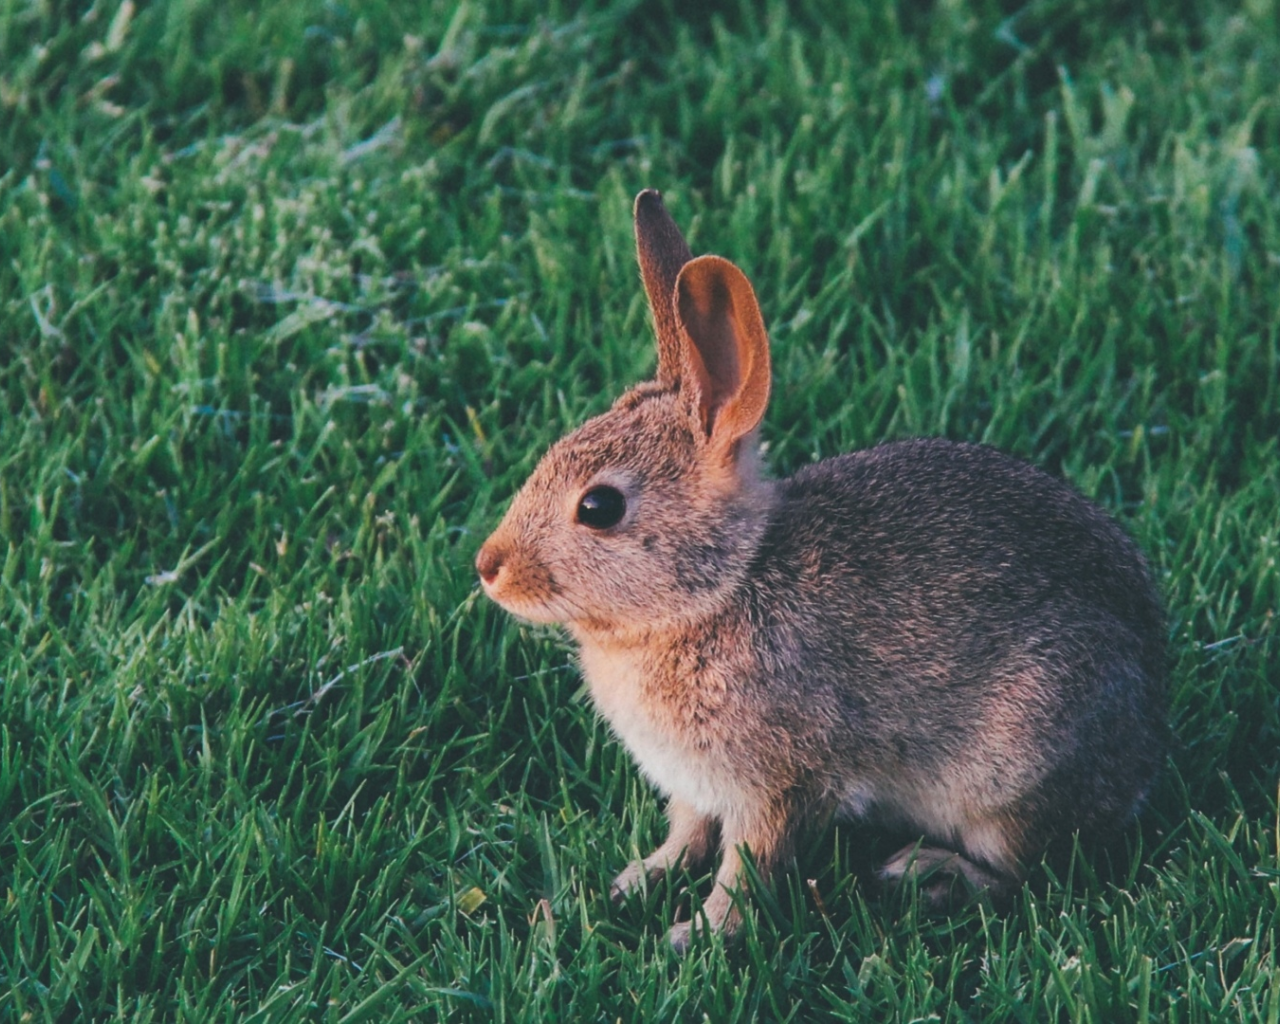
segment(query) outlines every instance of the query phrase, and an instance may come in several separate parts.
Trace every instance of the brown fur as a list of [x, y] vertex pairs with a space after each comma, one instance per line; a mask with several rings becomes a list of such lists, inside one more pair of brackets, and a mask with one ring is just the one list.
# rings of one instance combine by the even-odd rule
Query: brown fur
[[[655, 192], [636, 200], [638, 246], [659, 342], [659, 375], [550, 448], [476, 559], [487, 594], [518, 616], [568, 626], [595, 704], [650, 780], [668, 797], [669, 837], [655, 853], [622, 872], [613, 885], [618, 897], [665, 870], [704, 861], [719, 843], [717, 886], [703, 908], [708, 926], [733, 932], [744, 845], [766, 876], [790, 856], [802, 829], [833, 816], [877, 819], [913, 830], [926, 840], [893, 856], [881, 871], [887, 881], [919, 876], [925, 894], [940, 901], [955, 881], [1000, 895], [1012, 891], [1049, 842], [1078, 830], [1105, 832], [1123, 825], [1139, 807], [1164, 756], [1164, 624], [1161, 606], [1139, 550], [1104, 512], [1056, 479], [990, 448], [931, 439], [895, 443], [827, 460], [777, 482], [759, 476], [754, 436], [768, 397], [768, 342], [750, 284], [735, 266], [717, 257], [692, 258]], [[598, 531], [576, 521], [581, 495], [602, 483], [624, 494], [627, 513], [617, 525]], [[690, 923], [673, 928], [672, 943], [687, 946]]]

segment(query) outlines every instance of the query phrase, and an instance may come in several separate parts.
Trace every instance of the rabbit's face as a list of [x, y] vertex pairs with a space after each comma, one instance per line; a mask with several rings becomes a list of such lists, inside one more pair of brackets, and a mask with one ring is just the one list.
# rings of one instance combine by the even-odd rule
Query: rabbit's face
[[768, 340], [754, 293], [742, 270], [718, 256], [694, 257], [654, 191], [644, 191], [635, 201], [637, 252], [654, 322], [658, 353], [658, 378], [623, 395], [609, 412], [590, 421], [552, 447], [517, 496], [500, 526], [481, 548], [475, 562], [486, 593], [510, 612], [531, 621], [567, 624], [586, 633], [641, 630], [713, 613], [742, 582], [764, 532], [775, 491], [759, 479], [755, 435], [767, 402], [770, 380]]
[[754, 474], [754, 457], [736, 459], [731, 465], [708, 457], [706, 438], [677, 392], [646, 384], [628, 393], [607, 413], [589, 421], [550, 449], [514, 500], [501, 525], [483, 546], [475, 561], [486, 593], [510, 612], [530, 621], [576, 625], [588, 630], [660, 623], [706, 612], [743, 576], [763, 525], [767, 491]]

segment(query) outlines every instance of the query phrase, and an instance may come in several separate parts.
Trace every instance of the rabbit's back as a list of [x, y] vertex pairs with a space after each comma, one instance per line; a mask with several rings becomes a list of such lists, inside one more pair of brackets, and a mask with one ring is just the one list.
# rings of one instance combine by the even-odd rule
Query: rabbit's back
[[767, 560], [808, 588], [819, 601], [825, 585], [853, 586], [858, 599], [905, 616], [921, 612], [936, 625], [953, 624], [960, 634], [973, 634], [977, 616], [995, 616], [983, 626], [1018, 623], [1063, 603], [1104, 611], [1154, 643], [1147, 657], [1162, 657], [1163, 612], [1140, 550], [1107, 513], [1066, 484], [1024, 462], [986, 446], [935, 439], [920, 439], [886, 444], [811, 464], [780, 484], [778, 512], [763, 547]]
[[849, 804], [897, 805], [901, 815], [945, 833], [920, 804], [932, 801], [948, 805], [936, 815], [962, 814], [972, 801], [998, 806], [1006, 798], [1045, 836], [1065, 828], [1117, 825], [1130, 815], [1162, 761], [1164, 745], [1164, 624], [1159, 600], [1139, 550], [1107, 514], [1066, 485], [1033, 467], [987, 447], [929, 439], [888, 444], [816, 463], [779, 484], [779, 504], [762, 546], [751, 601], [766, 676], [795, 682], [777, 686], [775, 714], [788, 721], [828, 722], [831, 777], [853, 781]]

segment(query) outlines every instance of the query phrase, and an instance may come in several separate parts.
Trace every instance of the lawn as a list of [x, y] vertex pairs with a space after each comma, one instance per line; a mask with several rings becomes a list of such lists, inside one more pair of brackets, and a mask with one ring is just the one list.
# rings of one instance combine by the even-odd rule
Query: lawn
[[[1280, 3], [1092, 0], [736, 3], [715, 14], [674, 3], [158, 0], [0, 0], [0, 1021], [773, 1020], [1280, 1021]], [[741, 942], [701, 941], [682, 959], [665, 946], [665, 930], [708, 892], [709, 876], [677, 877], [615, 908], [606, 895], [611, 875], [662, 838], [661, 804], [594, 716], [563, 637], [516, 623], [479, 595], [471, 560], [544, 447], [653, 370], [653, 347], [631, 239], [631, 197], [659, 187], [695, 251], [725, 254], [752, 277], [773, 339], [774, 396], [762, 433], [773, 472], [886, 439], [930, 433], [1000, 445], [1065, 478], [1114, 512], [1147, 553], [1168, 599], [1174, 748], [1148, 811], [1121, 841], [1041, 864], [1008, 912], [979, 903], [942, 917], [872, 883], [887, 839], [846, 825], [820, 833], [774, 887], [755, 887]]]

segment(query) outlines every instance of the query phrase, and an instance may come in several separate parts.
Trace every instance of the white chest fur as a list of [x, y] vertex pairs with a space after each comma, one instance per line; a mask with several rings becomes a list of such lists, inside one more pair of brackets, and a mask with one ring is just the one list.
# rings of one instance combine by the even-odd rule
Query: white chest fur
[[662, 705], [646, 682], [648, 669], [643, 652], [604, 648], [585, 642], [580, 649], [581, 664], [596, 707], [635, 760], [641, 771], [664, 795], [680, 799], [705, 814], [722, 817], [730, 810], [743, 805], [743, 780], [735, 774], [719, 746], [694, 734], [689, 722], [681, 722], [675, 710]]

